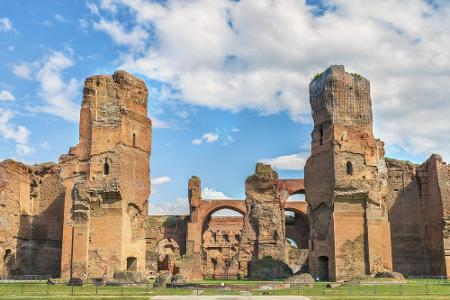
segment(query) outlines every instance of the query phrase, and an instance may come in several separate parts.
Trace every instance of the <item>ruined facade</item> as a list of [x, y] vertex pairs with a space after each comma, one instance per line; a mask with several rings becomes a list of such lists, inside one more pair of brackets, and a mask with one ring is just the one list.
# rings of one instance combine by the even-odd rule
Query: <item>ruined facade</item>
[[311, 155], [305, 166], [305, 180], [306, 198], [310, 206], [309, 216], [311, 223], [311, 247], [310, 268], [314, 276], [327, 280], [344, 279], [360, 274], [367, 274], [392, 268], [390, 228], [385, 202], [387, 191], [387, 169], [384, 157], [384, 144], [373, 137], [372, 120], [372, 112], [369, 80], [357, 75], [346, 73], [343, 66], [332, 66], [310, 83], [310, 100], [314, 125], [311, 146]]
[[146, 232], [148, 209], [148, 197], [150, 192], [149, 161], [151, 142], [151, 123], [147, 116], [147, 89], [143, 81], [123, 71], [119, 71], [110, 76], [94, 76], [85, 80], [80, 116], [80, 140], [78, 145], [70, 149], [69, 153], [60, 157], [61, 173], [66, 190], [61, 268], [61, 276], [66, 277], [112, 277], [116, 270], [145, 271]]
[[434, 155], [421, 166], [384, 157], [384, 143], [373, 137], [372, 111], [369, 81], [358, 74], [346, 73], [343, 66], [331, 66], [310, 83], [310, 100], [314, 124], [311, 146], [311, 155], [305, 166], [305, 178], [306, 200], [309, 205], [309, 215], [311, 230], [309, 267], [313, 275], [322, 279], [340, 280], [384, 270], [392, 270], [411, 275], [433, 275], [448, 276], [450, 251], [449, 232], [449, 168], [439, 156]]
[[62, 233], [63, 215], [65, 188], [59, 174], [60, 168], [57, 164], [51, 163], [29, 166], [10, 160], [6, 160], [0, 163], [0, 256], [2, 260], [0, 264], [0, 277], [3, 277], [26, 274], [59, 276], [60, 272]]
[[123, 71], [117, 71], [111, 76], [94, 76], [86, 79], [80, 115], [80, 142], [65, 155], [61, 156], [58, 164], [51, 163], [29, 166], [13, 161], [3, 161], [0, 165], [0, 223], [0, 254], [4, 258], [0, 268], [0, 277], [28, 274], [86, 278], [112, 277], [114, 272], [126, 270], [144, 271], [145, 267], [148, 197], [150, 192], [149, 161], [151, 142], [151, 123], [147, 116], [147, 89], [143, 81]]
[[[303, 201], [287, 201], [290, 195], [305, 193], [303, 179], [279, 179], [277, 174], [269, 165], [257, 164], [255, 174], [249, 176], [246, 182], [246, 199], [203, 199], [201, 195], [201, 179], [195, 176], [191, 177], [188, 183], [188, 194], [190, 209], [190, 216], [150, 216], [148, 238], [148, 253], [152, 254], [147, 257], [149, 269], [152, 273], [180, 274], [192, 280], [207, 278], [226, 279], [252, 277], [252, 271], [261, 259], [268, 258], [294, 270], [307, 269], [309, 230], [307, 215], [307, 203]], [[215, 216], [214, 214], [224, 208], [237, 212], [242, 216]], [[168, 248], [180, 248], [178, 252], [162, 251], [160, 247], [155, 247], [160, 243], [169, 243]], [[170, 262], [171, 268], [161, 268], [162, 259]], [[289, 223], [285, 222], [285, 210], [292, 214]], [[281, 277], [286, 274], [274, 274], [275, 277]], [[288, 237], [295, 245], [289, 244]]]
[[450, 166], [443, 162], [442, 157], [433, 154], [427, 161], [420, 165], [409, 163], [411, 162], [386, 159], [389, 175], [388, 179], [389, 191], [387, 198], [387, 206], [391, 223], [393, 266], [394, 270], [406, 274], [416, 275], [431, 274], [439, 276], [450, 276]]
[[[150, 192], [150, 177], [151, 122], [147, 116], [148, 91], [143, 81], [123, 71], [117, 71], [111, 76], [94, 76], [86, 79], [80, 116], [80, 143], [60, 158], [59, 163], [47, 163], [30, 166], [11, 160], [0, 161], [0, 278], [27, 274], [69, 278], [112, 278], [117, 271], [136, 271], [148, 276], [180, 274], [189, 280], [208, 278], [282, 278], [297, 271], [308, 272], [322, 280], [344, 280], [381, 271], [392, 270], [408, 275], [450, 276], [450, 167], [436, 154], [420, 165], [384, 157], [384, 143], [374, 137], [370, 81], [357, 74], [346, 73], [343, 66], [331, 66], [313, 79], [310, 85], [310, 101], [314, 126], [311, 136], [311, 154], [305, 166], [305, 179], [281, 179], [269, 165], [257, 164], [255, 171], [245, 182], [246, 199], [202, 199], [200, 178], [193, 176], [188, 181], [188, 197], [190, 212], [189, 216], [148, 216], [148, 200]], [[237, 211], [241, 216], [215, 216], [222, 208]], [[305, 201], [289, 201], [289, 196], [304, 193]]]

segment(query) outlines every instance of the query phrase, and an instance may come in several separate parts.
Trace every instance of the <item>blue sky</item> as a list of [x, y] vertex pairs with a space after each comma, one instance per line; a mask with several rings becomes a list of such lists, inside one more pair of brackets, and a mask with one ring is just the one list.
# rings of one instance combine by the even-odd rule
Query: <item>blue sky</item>
[[253, 172], [255, 163], [261, 161], [271, 163], [284, 178], [303, 177], [303, 164], [309, 153], [310, 134], [312, 127], [308, 99], [308, 84], [312, 76], [332, 64], [344, 64], [348, 71], [361, 73], [371, 81], [376, 136], [385, 141], [388, 156], [420, 162], [433, 153], [440, 153], [445, 159], [449, 157], [450, 119], [450, 4], [446, 1], [375, 1], [371, 3], [356, 0], [298, 1], [291, 0], [204, 1], [96, 0], [0, 1], [0, 159], [12, 158], [29, 163], [53, 161], [78, 142], [78, 116], [84, 78], [94, 74], [111, 74], [117, 69], [124, 69], [144, 79], [150, 89], [149, 112], [154, 124], [151, 163], [151, 175], [153, 182], [150, 213], [186, 212], [187, 181], [191, 175], [201, 176], [205, 197], [219, 197], [244, 198], [244, 179]]

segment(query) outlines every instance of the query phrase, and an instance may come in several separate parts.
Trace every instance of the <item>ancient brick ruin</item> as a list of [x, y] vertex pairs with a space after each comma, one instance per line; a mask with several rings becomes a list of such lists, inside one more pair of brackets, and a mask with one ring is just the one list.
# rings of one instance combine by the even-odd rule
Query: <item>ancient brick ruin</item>
[[[392, 270], [409, 275], [431, 275], [450, 276], [450, 167], [437, 155], [433, 155], [422, 165], [386, 158], [384, 154], [384, 143], [374, 137], [369, 81], [358, 74], [347, 73], [343, 66], [331, 66], [313, 79], [310, 85], [310, 100], [314, 125], [311, 144], [311, 155], [305, 166], [305, 179], [281, 179], [269, 165], [257, 164], [255, 171], [245, 182], [246, 199], [203, 199], [201, 195], [201, 179], [193, 175], [188, 182], [189, 216], [148, 216], [150, 181], [151, 122], [147, 116], [147, 89], [143, 81], [123, 71], [117, 71], [111, 76], [94, 76], [86, 79], [80, 116], [80, 143], [60, 158], [59, 163], [47, 163], [31, 166], [7, 159], [0, 164], [0, 277], [29, 274], [68, 278], [110, 278], [120, 271], [140, 272], [148, 277], [164, 274], [169, 276], [179, 274], [190, 280], [206, 278], [284, 278], [296, 272], [308, 272], [321, 280], [344, 280], [381, 271]], [[215, 216], [222, 208], [237, 211], [241, 216]], [[306, 200], [292, 200], [288, 197], [303, 193]]]

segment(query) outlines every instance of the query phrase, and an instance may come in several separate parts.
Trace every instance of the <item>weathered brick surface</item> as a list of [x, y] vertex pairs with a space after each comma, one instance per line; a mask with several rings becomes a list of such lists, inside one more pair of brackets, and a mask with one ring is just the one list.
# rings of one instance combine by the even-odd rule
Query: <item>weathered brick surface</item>
[[11, 160], [7, 160], [0, 163], [0, 254], [4, 262], [0, 266], [0, 276], [28, 274], [60, 276], [60, 267], [64, 195], [65, 190], [59, 175], [59, 166], [51, 163], [29, 166]]
[[391, 269], [392, 263], [390, 251], [391, 244], [389, 223], [384, 203], [387, 191], [387, 170], [384, 159], [383, 143], [373, 137], [372, 126], [372, 116], [369, 81], [359, 75], [346, 73], [343, 66], [332, 66], [310, 83], [310, 100], [314, 122], [314, 129], [312, 134], [311, 155], [305, 166], [305, 182], [306, 198], [311, 208], [309, 215], [311, 223], [312, 239], [310, 266], [313, 276], [334, 279], [343, 279], [384, 269]]
[[148, 198], [150, 190], [149, 169], [149, 160], [151, 137], [151, 123], [147, 116], [147, 89], [143, 81], [123, 71], [117, 71], [111, 76], [94, 76], [86, 79], [80, 116], [80, 143], [70, 150], [69, 154], [61, 157], [62, 175], [67, 190], [65, 202], [64, 239], [62, 254], [62, 277], [112, 277], [115, 271], [129, 270], [144, 272], [145, 268]]
[[[202, 199], [200, 178], [192, 177], [188, 184], [190, 216], [148, 216], [148, 198], [150, 191], [149, 157], [151, 146], [151, 123], [147, 116], [148, 91], [143, 81], [123, 71], [118, 71], [111, 75], [92, 76], [85, 80], [80, 117], [80, 142], [60, 158], [59, 164], [49, 163], [30, 166], [9, 159], [0, 163], [0, 277], [25, 274], [46, 274], [65, 277], [112, 277], [115, 272], [128, 269], [149, 275], [160, 273], [170, 275], [179, 274], [188, 279], [201, 279], [206, 275], [252, 277], [252, 269], [274, 273], [263, 265], [269, 261], [275, 268], [310, 269], [315, 278], [337, 280], [391, 269], [410, 275], [450, 275], [450, 167], [436, 154], [420, 165], [384, 158], [384, 143], [373, 136], [370, 82], [360, 75], [346, 73], [343, 66], [332, 66], [310, 83], [310, 98], [314, 128], [312, 133], [311, 154], [305, 166], [305, 179], [278, 179], [278, 174], [268, 166], [258, 164], [255, 173], [246, 180], [246, 200], [218, 200]], [[210, 217], [220, 209], [234, 209], [244, 217]], [[289, 195], [306, 192], [306, 201], [287, 202]], [[293, 219], [285, 223], [285, 210], [295, 212]], [[296, 241], [297, 248], [290, 246], [286, 238]]]

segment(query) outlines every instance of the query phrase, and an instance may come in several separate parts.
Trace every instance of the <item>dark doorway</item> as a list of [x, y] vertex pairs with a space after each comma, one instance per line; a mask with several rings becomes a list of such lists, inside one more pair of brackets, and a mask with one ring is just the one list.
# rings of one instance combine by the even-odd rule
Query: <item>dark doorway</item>
[[137, 258], [133, 257], [128, 257], [127, 260], [127, 271], [137, 271]]
[[318, 258], [318, 276], [320, 281], [329, 281], [329, 272], [328, 261], [329, 261], [328, 257], [324, 256], [322, 256]]

